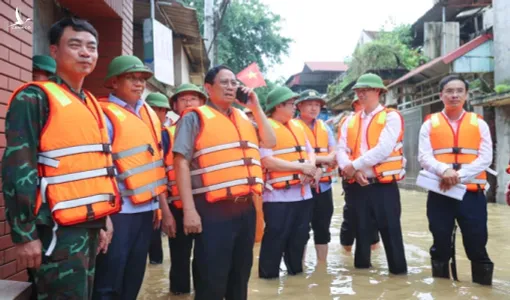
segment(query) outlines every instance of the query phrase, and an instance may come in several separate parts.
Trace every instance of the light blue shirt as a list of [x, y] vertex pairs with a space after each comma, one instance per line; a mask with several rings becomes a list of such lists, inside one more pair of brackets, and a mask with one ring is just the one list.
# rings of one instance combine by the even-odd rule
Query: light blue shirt
[[[334, 136], [333, 132], [330, 127], [326, 125], [325, 127], [326, 127], [328, 135], [328, 147], [332, 147], [335, 148], [336, 146], [336, 140]], [[325, 182], [321, 182], [319, 183], [320, 191], [321, 193], [327, 191], [332, 188], [332, 183]], [[311, 130], [314, 131], [314, 128], [317, 122], [316, 121], [318, 120], [313, 120], [312, 123]]]
[[[159, 208], [159, 203], [156, 197], [152, 202], [144, 204], [135, 206], [128, 197], [122, 197], [122, 207], [119, 213], [130, 214], [146, 212], [155, 210]], [[105, 115], [106, 122], [110, 143], [113, 144], [114, 138], [114, 134], [113, 125], [109, 118]], [[113, 103], [117, 104], [123, 107], [129, 104], [118, 98], [112, 94], [110, 94], [108, 100]], [[140, 114], [140, 110], [144, 103], [144, 100], [138, 100], [134, 109], [137, 116], [141, 118]], [[122, 181], [117, 180], [118, 184], [119, 191], [123, 191], [127, 189]]]

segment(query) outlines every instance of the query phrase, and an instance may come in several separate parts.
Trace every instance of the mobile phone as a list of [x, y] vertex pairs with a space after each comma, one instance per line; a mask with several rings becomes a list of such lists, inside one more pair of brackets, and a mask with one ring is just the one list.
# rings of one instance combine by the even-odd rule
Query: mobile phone
[[249, 99], [249, 95], [246, 93], [240, 88], [238, 88], [236, 94], [236, 99], [240, 102], [244, 104], [247, 103], [248, 99]]

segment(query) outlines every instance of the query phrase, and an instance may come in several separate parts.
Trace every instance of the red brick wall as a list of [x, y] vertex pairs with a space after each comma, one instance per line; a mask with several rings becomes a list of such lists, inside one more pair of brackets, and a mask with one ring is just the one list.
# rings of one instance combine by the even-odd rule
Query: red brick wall
[[[32, 28], [28, 29], [13, 29], [8, 26], [15, 22], [15, 10], [17, 6], [24, 18], [33, 18], [32, 0], [0, 0], [0, 158], [5, 150], [5, 125], [6, 105], [12, 91], [24, 82], [30, 81], [32, 76]], [[25, 270], [25, 266], [17, 265], [16, 257], [10, 235], [10, 228], [5, 220], [5, 207], [3, 194], [0, 194], [0, 279], [21, 280], [26, 281], [28, 278]], [[33, 25], [29, 21], [27, 25]]]
[[[132, 54], [133, 44], [133, 0], [90, 0], [85, 6], [82, 1], [68, 0], [59, 0], [60, 4], [74, 12], [80, 17], [88, 19], [96, 28], [99, 34], [99, 60], [96, 69], [85, 82], [85, 87], [94, 93], [102, 96], [108, 92], [101, 86], [106, 73], [107, 64], [116, 56], [123, 54]], [[32, 29], [12, 29], [8, 26], [15, 22], [15, 10], [17, 6], [24, 17], [33, 19], [33, 0], [0, 0], [0, 160], [5, 150], [5, 125], [6, 105], [12, 91], [24, 82], [30, 81], [32, 74]], [[0, 192], [0, 279], [7, 279], [24, 281], [28, 279], [25, 266], [17, 265], [16, 257], [10, 235], [10, 228], [5, 221], [5, 207], [3, 195]]]

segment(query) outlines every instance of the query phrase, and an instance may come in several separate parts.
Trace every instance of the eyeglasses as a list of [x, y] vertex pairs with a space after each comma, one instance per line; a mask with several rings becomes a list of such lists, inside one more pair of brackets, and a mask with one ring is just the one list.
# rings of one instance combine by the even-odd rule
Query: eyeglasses
[[142, 76], [141, 77], [137, 77], [133, 75], [126, 75], [122, 77], [132, 83], [134, 83], [138, 82], [142, 83], [142, 84], [146, 82], [146, 78]]
[[228, 88], [229, 86], [230, 85], [235, 88], [237, 88], [239, 86], [239, 82], [235, 80], [227, 79], [221, 79], [220, 81], [219, 79], [219, 84], [223, 87]]

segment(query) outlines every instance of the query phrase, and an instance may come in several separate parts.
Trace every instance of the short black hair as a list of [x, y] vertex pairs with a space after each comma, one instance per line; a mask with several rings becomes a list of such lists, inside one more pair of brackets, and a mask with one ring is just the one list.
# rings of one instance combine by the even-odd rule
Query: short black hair
[[216, 77], [218, 73], [222, 70], [228, 70], [235, 74], [233, 70], [229, 67], [225, 65], [219, 65], [210, 69], [207, 73], [204, 79], [204, 83], [206, 83], [213, 84]]
[[52, 25], [49, 31], [49, 37], [50, 45], [57, 45], [59, 42], [66, 27], [72, 26], [73, 30], [78, 32], [85, 31], [91, 33], [95, 38], [98, 43], [98, 34], [96, 29], [89, 22], [85, 20], [72, 17], [67, 17], [69, 18], [64, 18], [60, 20]]
[[464, 84], [466, 89], [466, 93], [469, 89], [469, 82], [459, 75], [453, 74], [454, 75], [449, 75], [441, 79], [441, 80], [439, 83], [439, 88], [440, 92], [442, 92], [445, 86], [450, 82], [456, 80], [462, 81]]

